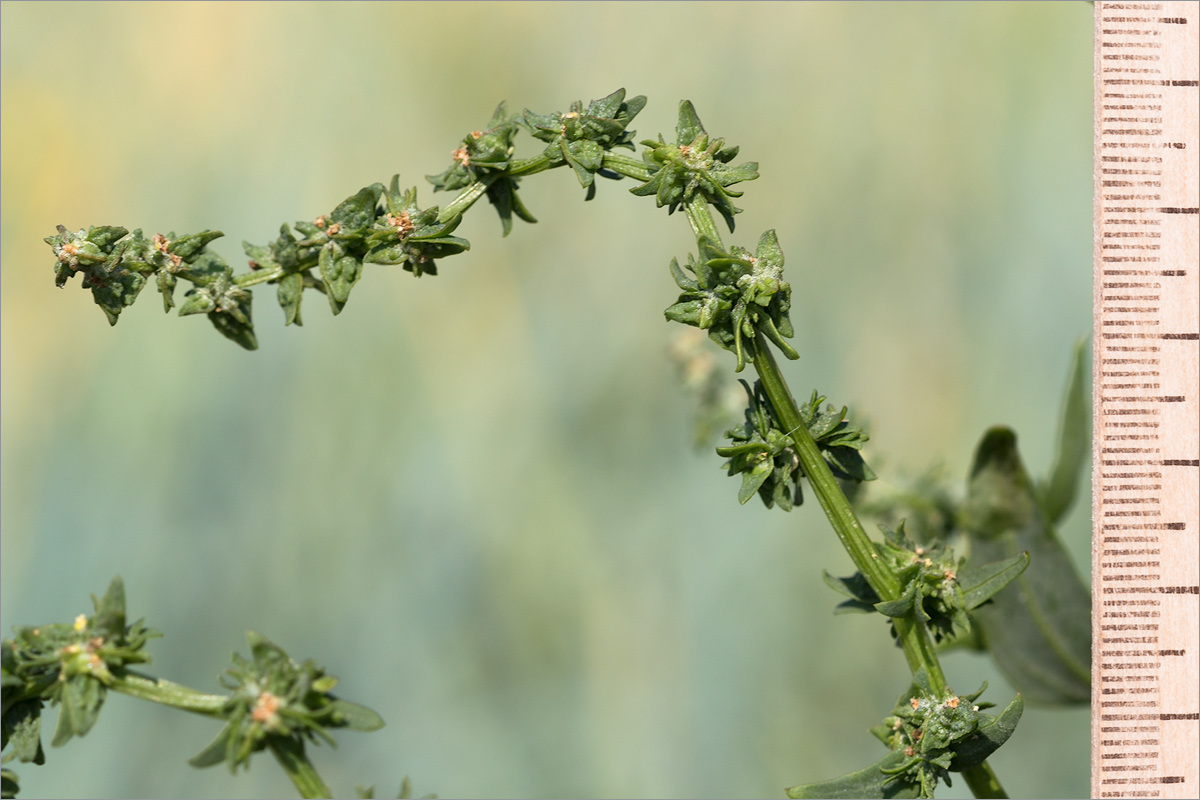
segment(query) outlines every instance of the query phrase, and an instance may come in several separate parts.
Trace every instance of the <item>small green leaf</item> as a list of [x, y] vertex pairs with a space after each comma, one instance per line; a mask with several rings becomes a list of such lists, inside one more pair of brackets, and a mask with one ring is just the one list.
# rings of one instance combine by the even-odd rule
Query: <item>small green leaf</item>
[[1031, 702], [1051, 704], [1089, 703], [1090, 699], [1091, 631], [1091, 597], [1041, 508], [1017, 450], [1015, 433], [1001, 426], [987, 431], [975, 454], [964, 512], [964, 526], [971, 544], [970, 564], [1008, 560], [1028, 551], [1031, 564], [1014, 582], [972, 613], [973, 621], [981, 627], [990, 653], [1011, 684]]
[[293, 324], [302, 325], [300, 310], [304, 286], [304, 276], [300, 273], [291, 273], [280, 279], [277, 291], [278, 302], [283, 310], [285, 319], [285, 326]]
[[786, 790], [787, 797], [795, 799], [806, 798], [914, 798], [919, 796], [919, 787], [884, 772], [898, 769], [908, 760], [902, 751], [892, 751], [870, 766], [829, 781], [794, 786]]
[[949, 770], [959, 772], [978, 765], [984, 761], [1011, 737], [1022, 715], [1024, 706], [1022, 697], [1019, 693], [1010, 703], [1001, 714], [980, 725], [972, 736], [954, 745], [954, 757], [950, 764]]
[[78, 675], [67, 680], [63, 686], [59, 700], [59, 717], [54, 736], [51, 742], [52, 746], [62, 746], [74, 736], [84, 736], [91, 728], [95, 722], [106, 695], [106, 689], [100, 681], [88, 675]]
[[349, 729], [368, 732], [381, 729], [385, 724], [381, 716], [371, 709], [356, 703], [340, 699], [333, 699], [328, 706], [332, 709], [335, 722]]
[[192, 234], [179, 237], [169, 242], [166, 251], [178, 256], [186, 263], [190, 263], [205, 250], [207, 244], [216, 239], [223, 237], [223, 233], [219, 231], [205, 231], [196, 234]]
[[972, 610], [980, 606], [1022, 574], [1030, 563], [1030, 556], [1026, 551], [1010, 559], [965, 569], [959, 573], [958, 580], [963, 592], [966, 608]]
[[358, 230], [369, 227], [375, 220], [378, 202], [386, 188], [380, 183], [376, 183], [362, 189], [358, 193], [339, 204], [329, 216], [331, 222], [341, 224], [343, 232]]
[[126, 627], [126, 611], [125, 592], [123, 582], [119, 575], [112, 580], [104, 598], [98, 601], [93, 598], [96, 608], [96, 612], [91, 621], [92, 630], [106, 639], [115, 639], [124, 635]]
[[197, 314], [207, 314], [215, 308], [216, 304], [208, 290], [204, 288], [197, 288], [189, 290], [179, 308], [178, 316], [185, 316]]
[[1049, 478], [1038, 487], [1038, 497], [1044, 512], [1052, 524], [1060, 523], [1075, 500], [1082, 472], [1089, 461], [1091, 445], [1091, 416], [1088, 409], [1090, 385], [1087, 367], [1087, 339], [1079, 339], [1075, 348], [1071, 374], [1064, 402], [1055, 459]]
[[773, 468], [773, 461], [768, 458], [760, 462], [750, 470], [742, 474], [743, 480], [738, 493], [738, 500], [740, 504], [745, 504], [755, 495], [772, 474]]
[[162, 294], [165, 312], [169, 312], [174, 305], [173, 293], [177, 282], [176, 276], [164, 269], [157, 272], [157, 285], [160, 292]]
[[351, 290], [360, 277], [362, 265], [360, 261], [347, 253], [340, 243], [331, 240], [321, 248], [319, 259], [319, 270], [327, 291], [333, 314], [339, 314], [347, 301]]
[[222, 763], [226, 758], [228, 747], [228, 741], [233, 729], [227, 725], [208, 746], [198, 754], [188, 760], [188, 764], [196, 768], [204, 768]]
[[909, 582], [902, 597], [892, 601], [882, 601], [874, 604], [875, 610], [888, 617], [899, 618], [910, 616], [917, 606], [915, 602], [919, 595], [918, 590], [918, 578]]
[[42, 700], [35, 698], [15, 703], [4, 715], [3, 722], [5, 742], [13, 745], [13, 754], [20, 762], [31, 762], [39, 765], [44, 763], [45, 759], [40, 737]]

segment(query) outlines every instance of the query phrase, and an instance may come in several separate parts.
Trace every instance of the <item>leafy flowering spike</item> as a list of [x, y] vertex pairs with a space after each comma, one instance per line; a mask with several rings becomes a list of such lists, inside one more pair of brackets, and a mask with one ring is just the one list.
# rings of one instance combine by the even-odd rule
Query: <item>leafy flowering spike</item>
[[727, 188], [737, 183], [758, 178], [757, 162], [748, 162], [735, 166], [728, 166], [740, 148], [725, 146], [724, 140], [711, 138], [705, 130], [690, 101], [680, 103], [676, 144], [667, 144], [661, 134], [658, 140], [644, 140], [644, 159], [654, 175], [644, 184], [630, 190], [637, 196], [655, 196], [658, 207], [668, 206], [670, 214], [698, 193], [722, 214], [730, 229], [734, 230], [734, 215], [740, 212], [729, 199], [743, 194]]
[[673, 259], [670, 268], [678, 286], [685, 291], [665, 313], [668, 319], [703, 328], [718, 345], [737, 354], [737, 372], [743, 370], [747, 360], [754, 361], [754, 331], [761, 330], [788, 358], [795, 359], [799, 356], [786, 340], [795, 334], [789, 317], [791, 286], [781, 278], [784, 260], [774, 230], [767, 230], [760, 238], [755, 254], [736, 246], [727, 253], [706, 236], [699, 239], [699, 260], [690, 257], [684, 269]]
[[417, 191], [415, 187], [402, 192], [399, 187], [399, 176], [395, 175], [384, 198], [386, 213], [377, 220], [367, 239], [369, 249], [364, 259], [365, 263], [399, 265], [419, 278], [423, 274], [437, 275], [436, 259], [458, 254], [469, 249], [469, 241], [451, 234], [461, 222], [461, 216], [455, 216], [444, 222], [438, 222], [438, 207], [421, 210], [417, 204]]
[[233, 654], [234, 665], [221, 676], [221, 683], [233, 693], [220, 712], [229, 722], [212, 743], [188, 762], [194, 766], [204, 767], [226, 762], [232, 772], [247, 765], [251, 756], [274, 742], [289, 740], [292, 745], [302, 749], [305, 742], [322, 739], [334, 745], [327, 729], [346, 728], [365, 731], [378, 730], [384, 723], [377, 713], [360, 705], [339, 699], [331, 693], [338, 679], [328, 675], [310, 659], [298, 665], [282, 649], [251, 630], [247, 635], [251, 648], [252, 660]]
[[550, 144], [543, 153], [552, 167], [565, 162], [572, 167], [582, 187], [588, 189], [587, 200], [593, 199], [595, 193], [594, 178], [596, 174], [611, 178], [621, 177], [602, 169], [604, 152], [620, 146], [632, 150], [634, 131], [628, 131], [627, 127], [646, 104], [646, 98], [640, 95], [626, 100], [623, 88], [603, 98], [591, 101], [585, 110], [581, 101], [573, 102], [568, 113], [542, 115], [526, 110], [521, 121], [533, 136]]
[[173, 306], [172, 294], [177, 274], [184, 272], [206, 252], [206, 244], [223, 235], [220, 231], [207, 231], [183, 237], [156, 235], [148, 241], [139, 229], [130, 234], [126, 228], [115, 226], [102, 226], [71, 232], [59, 224], [57, 235], [44, 239], [52, 248], [56, 258], [56, 284], [61, 288], [74, 274], [81, 274], [82, 286], [91, 290], [96, 303], [102, 308], [111, 324], [115, 325], [121, 312], [134, 302], [150, 276], [155, 275], [167, 311]]
[[[788, 431], [784, 430], [773, 409], [760, 382], [756, 381], [753, 392], [745, 381], [741, 381], [749, 397], [744, 423], [726, 432], [725, 436], [733, 441], [731, 445], [717, 448], [718, 455], [731, 459], [721, 467], [728, 469], [728, 475], [740, 474], [744, 477], [738, 500], [744, 504], [757, 492], [768, 509], [777, 504], [786, 511], [803, 502], [800, 480], [805, 474]], [[849, 461], [846, 450], [858, 457], [856, 471], [838, 476], [858, 480], [873, 480], [875, 475], [858, 456], [857, 451], [868, 438], [845, 420], [846, 408], [836, 413], [832, 407], [824, 414], [818, 413], [819, 403], [825, 400], [814, 392], [812, 401], [800, 409], [801, 418], [832, 470], [837, 473], [836, 464]]]

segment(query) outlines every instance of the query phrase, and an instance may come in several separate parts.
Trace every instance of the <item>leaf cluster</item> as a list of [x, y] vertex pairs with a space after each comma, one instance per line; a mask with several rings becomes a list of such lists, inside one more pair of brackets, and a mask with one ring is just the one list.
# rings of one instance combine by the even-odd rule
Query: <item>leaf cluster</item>
[[913, 683], [898, 700], [891, 714], [870, 731], [892, 751], [872, 765], [834, 780], [788, 788], [789, 798], [932, 798], [940, 780], [951, 786], [950, 772], [960, 772], [979, 765], [1011, 737], [1023, 713], [1024, 703], [1018, 694], [998, 716], [980, 712], [995, 705], [988, 702], [975, 702], [987, 688], [986, 681], [977, 692], [958, 696], [948, 689], [943, 694], [932, 690], [927, 674], [923, 669], [914, 674]]
[[149, 640], [162, 635], [139, 621], [126, 625], [124, 585], [117, 577], [101, 600], [93, 597], [94, 615], [79, 615], [73, 623], [54, 623], [35, 627], [17, 626], [14, 637], [0, 643], [0, 664], [2, 668], [2, 713], [3, 749], [13, 746], [3, 759], [44, 764], [44, 753], [41, 742], [41, 713], [46, 703], [59, 707], [58, 723], [50, 744], [60, 747], [75, 736], [84, 736], [95, 724], [109, 688], [128, 665], [150, 662], [151, 658], [144, 648]]
[[[903, 588], [899, 599], [883, 602], [861, 573], [845, 578], [836, 578], [825, 572], [826, 585], [851, 598], [837, 606], [840, 612], [878, 612], [889, 618], [918, 620], [929, 629], [937, 642], [952, 640], [966, 635], [972, 630], [970, 612], [985, 604], [1026, 569], [1031, 561], [1027, 552], [998, 562], [968, 567], [964, 558], [956, 558], [952, 550], [942, 542], [920, 546], [907, 537], [902, 523], [895, 531], [880, 525], [885, 538], [883, 542], [873, 542], [878, 557], [893, 570]], [[894, 622], [891, 633], [896, 636]]]
[[188, 762], [194, 767], [205, 767], [226, 762], [231, 772], [247, 765], [252, 754], [283, 740], [291, 740], [292, 746], [302, 748], [305, 742], [323, 740], [336, 747], [326, 729], [348, 728], [363, 731], [377, 730], [385, 724], [377, 713], [361, 705], [340, 699], [331, 694], [339, 679], [327, 674], [310, 659], [298, 664], [283, 650], [252, 630], [247, 634], [253, 658], [247, 659], [235, 653], [232, 666], [221, 677], [221, 684], [232, 692], [220, 713], [228, 724], [205, 749]]
[[[784, 430], [760, 382], [756, 381], [753, 389], [742, 379], [749, 400], [743, 424], [724, 433], [733, 443], [716, 449], [717, 454], [730, 460], [721, 466], [732, 476], [740, 474], [743, 480], [737, 497], [742, 505], [757, 493], [768, 509], [776, 505], [786, 512], [804, 502], [800, 481], [805, 475], [790, 432]], [[846, 407], [837, 412], [831, 404], [823, 413], [819, 405], [827, 399], [814, 392], [809, 402], [800, 408], [801, 418], [835, 476], [860, 482], [876, 478], [859, 453], [869, 436], [848, 421]]]
[[643, 157], [652, 175], [648, 181], [630, 191], [637, 196], [654, 196], [658, 207], [668, 206], [669, 214], [698, 196], [716, 208], [732, 231], [735, 226], [733, 216], [741, 211], [732, 204], [731, 199], [743, 194], [728, 188], [736, 183], [757, 179], [757, 162], [747, 162], [734, 166], [729, 165], [741, 149], [736, 146], [725, 146], [725, 140], [709, 136], [690, 101], [680, 102], [675, 144], [668, 144], [663, 136], [641, 142], [646, 148]]
[[672, 259], [670, 269], [675, 282], [683, 291], [676, 302], [664, 312], [667, 319], [706, 330], [714, 342], [737, 355], [736, 371], [741, 372], [747, 360], [753, 362], [755, 356], [754, 333], [760, 330], [791, 359], [800, 357], [786, 340], [795, 334], [789, 315], [791, 304], [791, 285], [782, 278], [784, 258], [774, 230], [768, 230], [761, 235], [754, 254], [736, 245], [726, 252], [711, 238], [702, 235], [698, 240], [699, 258], [688, 255], [688, 263], [682, 269], [676, 259]]
[[621, 89], [601, 99], [591, 101], [585, 110], [581, 101], [574, 101], [567, 112], [548, 115], [542, 115], [526, 110], [521, 122], [535, 138], [548, 143], [543, 154], [551, 167], [566, 163], [571, 167], [582, 187], [588, 190], [585, 199], [590, 200], [595, 196], [595, 175], [619, 180], [619, 174], [603, 168], [604, 153], [617, 148], [636, 149], [633, 143], [634, 132], [626, 128], [646, 104], [647, 98], [641, 95], [625, 100], [625, 89]]

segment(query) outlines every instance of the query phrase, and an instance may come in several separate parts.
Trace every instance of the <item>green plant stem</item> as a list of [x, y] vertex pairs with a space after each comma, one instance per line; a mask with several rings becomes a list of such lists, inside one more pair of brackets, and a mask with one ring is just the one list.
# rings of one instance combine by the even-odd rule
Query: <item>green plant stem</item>
[[708, 202], [698, 191], [689, 199], [684, 204], [686, 216], [698, 241], [702, 236], [710, 239], [720, 248], [725, 249], [713, 217], [709, 209]]
[[609, 151], [605, 151], [602, 164], [604, 168], [630, 178], [644, 182], [649, 180], [653, 174], [642, 160]]
[[566, 162], [552, 163], [548, 156], [542, 154], [531, 158], [523, 159], [514, 159], [511, 163], [506, 175], [514, 178], [527, 176], [539, 173], [556, 167], [565, 166]]
[[812, 490], [840, 540], [856, 566], [883, 601], [899, 599], [902, 587], [896, 577], [883, 563], [820, 453], [819, 449], [801, 418], [797, 405], [780, 372], [764, 333], [756, 332], [754, 364], [762, 382], [763, 387], [780, 420], [789, 431]]
[[220, 717], [220, 712], [229, 698], [223, 695], [208, 694], [162, 679], [156, 679], [127, 670], [122, 673], [114, 672], [112, 682], [106, 687], [113, 691], [190, 712], [212, 717]]
[[436, 221], [443, 223], [463, 214], [468, 209], [485, 193], [491, 181], [476, 181], [461, 192], [448, 204], [440, 210]]
[[290, 737], [281, 737], [273, 736], [268, 739], [268, 746], [275, 758], [296, 787], [302, 798], [333, 798], [332, 792], [320, 777], [315, 768], [306, 756], [304, 744]]
[[988, 763], [985, 761], [961, 772], [964, 779], [976, 798], [1008, 798], [1007, 794]]
[[244, 288], [273, 281], [283, 277], [286, 273], [281, 267], [267, 270], [258, 270], [234, 276], [234, 283], [240, 287]]

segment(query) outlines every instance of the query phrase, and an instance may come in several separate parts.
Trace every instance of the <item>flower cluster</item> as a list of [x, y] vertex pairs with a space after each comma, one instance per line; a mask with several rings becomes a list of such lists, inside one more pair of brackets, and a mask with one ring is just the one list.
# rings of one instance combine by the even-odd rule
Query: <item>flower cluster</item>
[[688, 263], [682, 269], [677, 260], [672, 258], [670, 269], [677, 284], [683, 291], [677, 301], [664, 312], [667, 319], [702, 328], [720, 346], [735, 353], [737, 357], [737, 371], [742, 371], [747, 360], [753, 361], [755, 354], [755, 332], [760, 331], [781, 349], [788, 358], [795, 359], [799, 356], [786, 340], [795, 334], [789, 315], [791, 304], [791, 285], [782, 278], [784, 258], [774, 230], [767, 230], [760, 238], [754, 254], [736, 245], [728, 253], [706, 236], [698, 240], [699, 258], [688, 255]]
[[[976, 701], [987, 688], [986, 681], [977, 692], [959, 696], [948, 690], [938, 697], [931, 689], [925, 672], [921, 669], [914, 677], [914, 683], [898, 700], [892, 714], [871, 730], [873, 734], [900, 756], [899, 762], [881, 770], [888, 780], [905, 784], [921, 798], [932, 798], [938, 781], [943, 780], [950, 786], [949, 772], [966, 769], [980, 763], [1010, 737], [1023, 711], [1023, 702], [1019, 694], [999, 716], [980, 713], [984, 709], [994, 707], [993, 703]], [[897, 793], [888, 796], [910, 796]]]
[[[744, 504], [757, 492], [768, 509], [777, 504], [786, 511], [803, 502], [800, 480], [805, 474], [791, 437], [792, 431], [784, 431], [760, 383], [756, 381], [753, 391], [745, 381], [741, 381], [747, 392], [749, 401], [743, 424], [726, 432], [725, 436], [733, 441], [731, 445], [717, 448], [717, 454], [730, 460], [721, 466], [731, 475], [741, 474], [743, 482], [738, 495], [739, 501]], [[847, 408], [836, 411], [831, 405], [822, 413], [819, 406], [826, 399], [814, 392], [810, 401], [799, 409], [802, 421], [836, 477], [860, 481], [874, 480], [875, 476], [858, 452], [869, 437], [846, 419]]]
[[188, 762], [194, 766], [204, 767], [226, 762], [232, 772], [247, 764], [253, 753], [287, 739], [297, 746], [319, 738], [335, 745], [325, 729], [344, 728], [365, 731], [377, 730], [385, 724], [378, 714], [363, 706], [336, 698], [331, 692], [338, 682], [336, 677], [328, 675], [310, 659], [298, 665], [283, 650], [252, 630], [247, 635], [251, 647], [252, 661], [234, 653], [234, 664], [221, 678], [222, 684], [233, 692], [220, 713], [229, 722], [212, 743]]
[[453, 191], [475, 186], [484, 191], [501, 218], [504, 237], [511, 232], [513, 214], [529, 224], [537, 221], [524, 205], [518, 194], [519, 179], [508, 174], [511, 168], [514, 149], [512, 142], [521, 122], [520, 118], [509, 118], [506, 103], [500, 102], [487, 128], [473, 131], [463, 139], [461, 145], [452, 152], [453, 164], [441, 174], [426, 176], [436, 191]]
[[895, 530], [880, 525], [885, 541], [873, 543], [879, 557], [896, 575], [903, 589], [899, 599], [883, 602], [859, 572], [848, 578], [836, 578], [826, 573], [825, 580], [831, 588], [851, 598], [838, 606], [841, 611], [879, 612], [892, 619], [909, 618], [927, 626], [937, 642], [960, 640], [973, 629], [970, 613], [988, 601], [1023, 572], [1030, 560], [1027, 552], [1002, 561], [967, 567], [965, 558], [956, 558], [953, 552], [941, 542], [918, 546], [908, 538], [902, 521]]
[[603, 169], [603, 157], [606, 151], [619, 147], [634, 150], [633, 137], [635, 132], [627, 130], [628, 126], [645, 105], [648, 98], [640, 95], [625, 101], [625, 89], [621, 89], [601, 99], [591, 101], [585, 110], [581, 101], [573, 102], [568, 113], [542, 115], [526, 110], [522, 122], [535, 138], [548, 143], [544, 154], [552, 167], [565, 162], [571, 166], [582, 186], [588, 190], [586, 199], [591, 200], [595, 194], [594, 178], [596, 174], [615, 179], [621, 176]]
[[95, 613], [90, 616], [80, 614], [73, 622], [15, 628], [15, 639], [5, 639], [1, 647], [4, 745], [12, 742], [17, 760], [41, 764], [44, 759], [40, 737], [40, 713], [45, 701], [60, 706], [60, 712], [52, 744], [59, 747], [75, 736], [84, 736], [95, 723], [114, 675], [128, 665], [149, 662], [151, 658], [144, 648], [148, 640], [162, 635], [145, 626], [143, 619], [126, 626], [124, 588], [120, 578], [115, 578], [102, 599], [93, 598]]
[[705, 130], [691, 102], [687, 100], [680, 102], [675, 145], [666, 143], [662, 135], [656, 140], [646, 140], [641, 143], [648, 149], [642, 155], [653, 175], [646, 183], [630, 191], [637, 196], [655, 196], [658, 207], [668, 206], [670, 214], [698, 195], [711, 204], [721, 213], [730, 229], [734, 229], [733, 216], [741, 210], [733, 206], [730, 198], [740, 197], [742, 193], [729, 189], [733, 184], [758, 178], [758, 162], [748, 162], [735, 166], [729, 164], [737, 155], [739, 146], [726, 147], [724, 140], [710, 137]]

